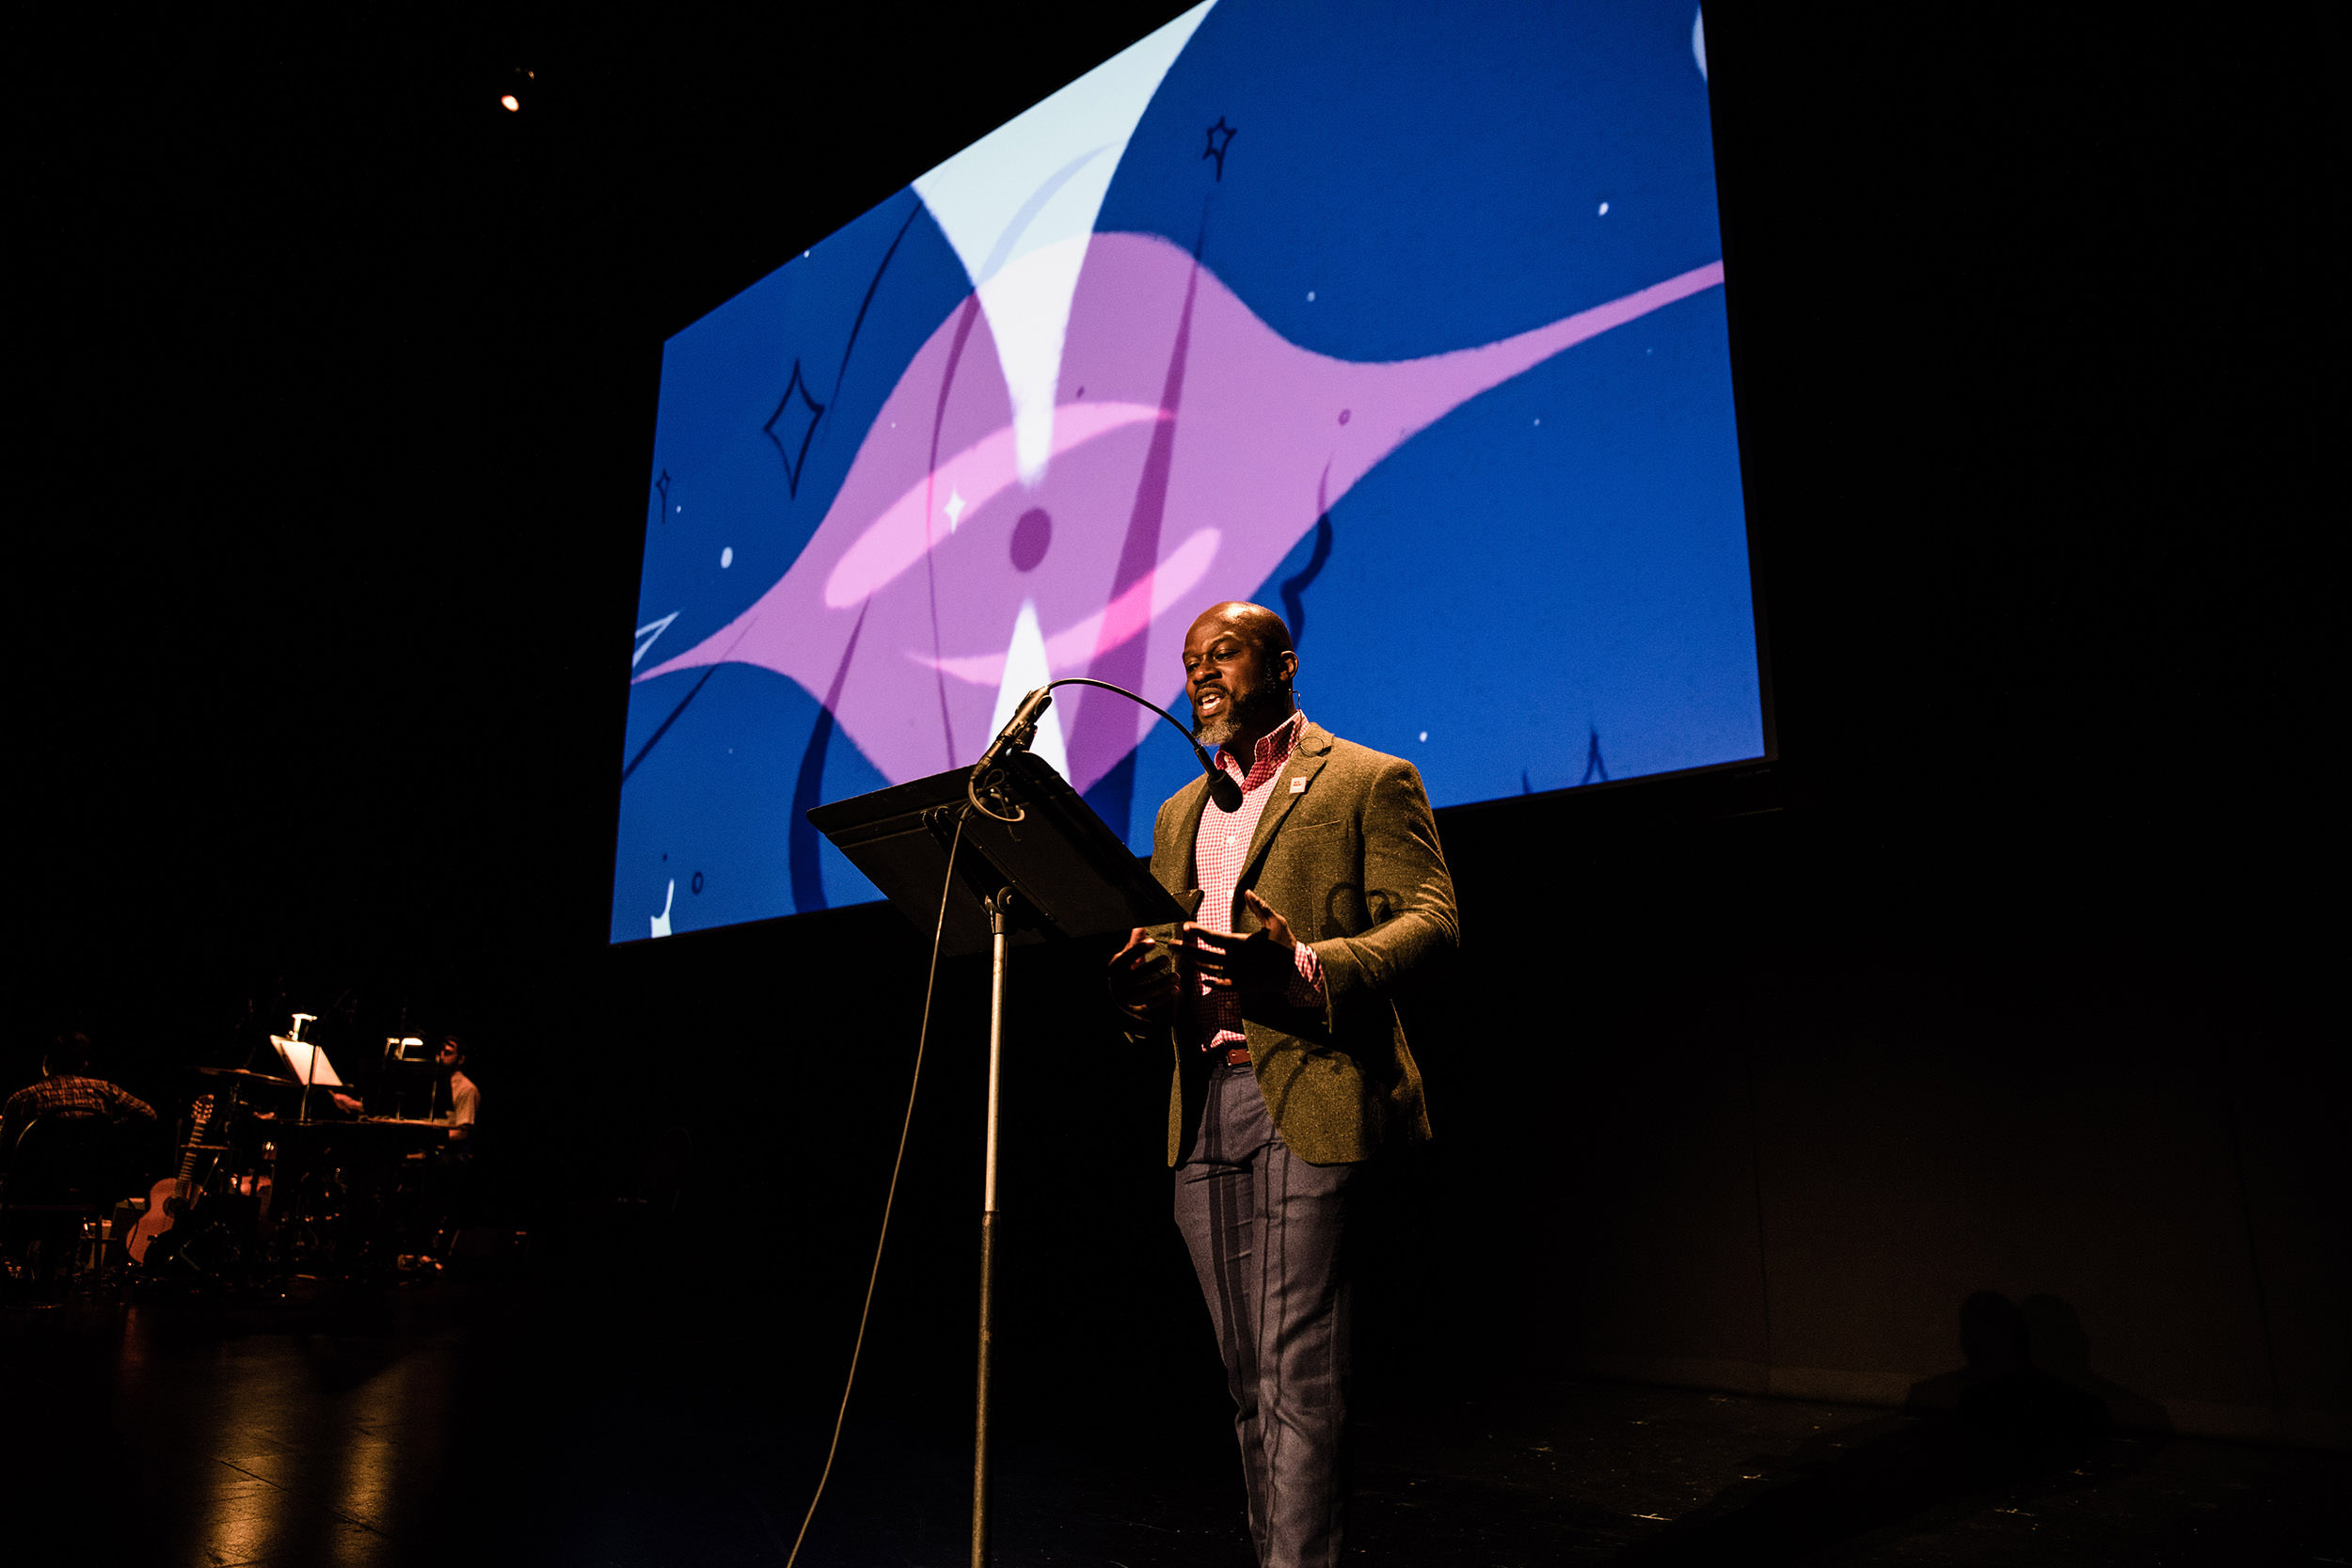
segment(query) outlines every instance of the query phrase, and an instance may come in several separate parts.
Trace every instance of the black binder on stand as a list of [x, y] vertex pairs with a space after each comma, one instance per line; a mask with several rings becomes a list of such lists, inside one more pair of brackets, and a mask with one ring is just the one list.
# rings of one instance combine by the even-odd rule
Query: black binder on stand
[[975, 809], [973, 769], [959, 768], [807, 811], [807, 819], [922, 930], [939, 922], [945, 885], [944, 954], [958, 955], [993, 949], [981, 1255], [981, 1291], [974, 1484], [973, 1564], [984, 1568], [989, 1559], [989, 1434], [999, 1089], [1008, 956], [1011, 945], [1126, 932], [1132, 927], [1183, 921], [1188, 913], [1128, 850], [1123, 842], [1051, 767], [1025, 751], [1014, 751], [984, 776], [985, 809]]
[[1119, 836], [1049, 765], [1025, 751], [1006, 756], [988, 802], [995, 811], [1021, 817], [1011, 823], [968, 806], [969, 768], [956, 769], [808, 810], [806, 818], [919, 927], [929, 931], [936, 922], [958, 815], [966, 813], [954, 890], [949, 894], [942, 952], [951, 956], [983, 952], [992, 942], [986, 901], [1009, 887], [1016, 898], [1010, 940], [1015, 945], [1114, 933], [1186, 917]]

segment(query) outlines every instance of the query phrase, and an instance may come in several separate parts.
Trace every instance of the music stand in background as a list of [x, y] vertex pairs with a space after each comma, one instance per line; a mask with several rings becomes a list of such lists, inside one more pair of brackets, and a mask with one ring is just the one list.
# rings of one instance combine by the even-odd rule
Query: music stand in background
[[[971, 809], [972, 768], [960, 768], [807, 811], [807, 819], [921, 929], [932, 929], [946, 902], [941, 951], [951, 956], [993, 950], [980, 1274], [980, 1301], [974, 1483], [973, 1563], [981, 1568], [988, 1562], [989, 1442], [1000, 1074], [1009, 951], [1016, 943], [1096, 936], [1184, 920], [1187, 913], [1109, 827], [1050, 766], [1025, 751], [1014, 751], [986, 775], [988, 811]], [[949, 859], [960, 816], [964, 821], [951, 873]]]
[[297, 1083], [302, 1085], [297, 1122], [309, 1122], [310, 1093], [313, 1086], [326, 1086], [332, 1089], [343, 1086], [343, 1082], [321, 1047], [298, 1037], [300, 1024], [307, 1015], [296, 1015], [295, 1037], [270, 1036], [271, 1042]]
[[427, 1076], [435, 1061], [435, 1053], [427, 1048], [425, 1040], [419, 1037], [386, 1037], [381, 1072], [382, 1081], [391, 1091], [391, 1114], [394, 1119], [415, 1119], [408, 1117], [408, 1095], [410, 1087], [421, 1081], [427, 1082], [427, 1112], [430, 1116], [432, 1098]]

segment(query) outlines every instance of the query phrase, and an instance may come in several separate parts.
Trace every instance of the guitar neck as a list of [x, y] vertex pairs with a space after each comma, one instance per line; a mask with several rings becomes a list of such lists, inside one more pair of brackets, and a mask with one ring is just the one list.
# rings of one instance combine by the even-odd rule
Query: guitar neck
[[186, 1199], [200, 1150], [197, 1146], [202, 1142], [213, 1110], [207, 1101], [195, 1109], [192, 1118], [189, 1142], [184, 1148], [183, 1161], [175, 1180], [175, 1196], [183, 1204]]

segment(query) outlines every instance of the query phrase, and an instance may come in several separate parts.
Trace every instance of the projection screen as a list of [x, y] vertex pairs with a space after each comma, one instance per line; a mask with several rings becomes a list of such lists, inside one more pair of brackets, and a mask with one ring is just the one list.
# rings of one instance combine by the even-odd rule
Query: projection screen
[[[669, 339], [663, 352], [622, 772], [611, 937], [615, 942], [865, 901], [877, 895], [803, 819], [805, 808], [972, 762], [1024, 691], [1061, 674], [1110, 680], [1180, 711], [1184, 629], [1212, 602], [1252, 598], [1283, 613], [1298, 641], [1300, 705], [1335, 733], [1414, 761], [1438, 806], [1738, 763], [1768, 754], [1731, 387], [1702, 23], [1689, 5], [1499, 0], [1375, 6], [1210, 0], [1068, 86]], [[1158, 802], [1198, 770], [1178, 735], [1114, 695], [1059, 691], [1036, 747], [1142, 853]]]

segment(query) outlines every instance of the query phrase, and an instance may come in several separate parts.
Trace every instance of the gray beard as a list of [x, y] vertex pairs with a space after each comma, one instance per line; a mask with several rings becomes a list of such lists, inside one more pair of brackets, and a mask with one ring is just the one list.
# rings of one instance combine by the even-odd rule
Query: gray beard
[[[1287, 714], [1288, 692], [1280, 686], [1267, 685], [1238, 693], [1230, 693], [1221, 711], [1206, 720], [1197, 720], [1193, 737], [1201, 745], [1212, 750], [1228, 746], [1247, 729], [1256, 727], [1270, 729]], [[1250, 759], [1241, 758], [1246, 766]]]
[[1213, 751], [1223, 747], [1239, 733], [1239, 721], [1232, 704], [1229, 703], [1216, 717], [1198, 722], [1194, 733], [1195, 740]]

